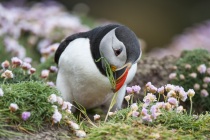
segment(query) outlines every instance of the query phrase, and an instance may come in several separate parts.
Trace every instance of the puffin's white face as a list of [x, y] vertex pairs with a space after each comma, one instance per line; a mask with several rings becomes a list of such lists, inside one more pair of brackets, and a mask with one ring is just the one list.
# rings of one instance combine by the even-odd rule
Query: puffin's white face
[[[128, 72], [132, 65], [137, 62], [140, 57], [141, 53], [140, 49], [140, 45], [137, 39], [137, 38], [133, 32], [124, 26], [120, 26], [120, 27], [114, 29], [107, 33], [103, 38], [100, 43], [99, 47], [100, 55], [106, 59], [110, 65], [113, 72], [114, 77], [116, 81], [116, 86], [114, 90], [117, 91], [123, 86], [128, 74]], [[102, 58], [102, 66], [104, 70], [106, 70], [105, 63]]]
[[[99, 48], [101, 55], [102, 56], [106, 59], [111, 66], [115, 66], [116, 68], [120, 68], [124, 66], [126, 62], [127, 58], [126, 48], [124, 44], [120, 41], [118, 39], [115, 34], [115, 29], [113, 29], [105, 35], [101, 41]], [[103, 66], [104, 68], [104, 64], [103, 62]]]

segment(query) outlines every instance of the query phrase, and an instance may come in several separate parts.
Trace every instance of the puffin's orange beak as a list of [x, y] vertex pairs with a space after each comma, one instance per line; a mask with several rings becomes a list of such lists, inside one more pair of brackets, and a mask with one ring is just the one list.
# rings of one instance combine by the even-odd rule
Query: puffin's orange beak
[[128, 74], [129, 68], [130, 70], [131, 65], [132, 64], [128, 63], [127, 64], [122, 67], [123, 68], [116, 69], [116, 67], [112, 66], [111, 66], [115, 80], [116, 80], [116, 86], [114, 90], [114, 92], [117, 92], [124, 84], [126, 80]]

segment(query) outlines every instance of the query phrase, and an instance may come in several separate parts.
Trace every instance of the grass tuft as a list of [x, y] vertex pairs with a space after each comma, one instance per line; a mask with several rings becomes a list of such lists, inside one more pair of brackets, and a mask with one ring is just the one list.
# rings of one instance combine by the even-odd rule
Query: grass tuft
[[[4, 92], [4, 96], [0, 98], [0, 108], [1, 118], [4, 118], [6, 122], [10, 125], [17, 127], [21, 126], [24, 129], [34, 132], [38, 130], [41, 130], [43, 125], [44, 124], [48, 122], [50, 123], [53, 112], [52, 104], [47, 101], [48, 96], [49, 96], [53, 93], [59, 95], [58, 91], [54, 88], [49, 87], [44, 84], [45, 83], [34, 81], [30, 81], [28, 82], [23, 82], [15, 84], [12, 84], [2, 85], [2, 88]], [[31, 112], [31, 116], [27, 121], [23, 121], [21, 118], [21, 113], [25, 111], [27, 111]], [[18, 110], [14, 112], [10, 112], [9, 107], [11, 103], [15, 103], [17, 104], [19, 108]]]

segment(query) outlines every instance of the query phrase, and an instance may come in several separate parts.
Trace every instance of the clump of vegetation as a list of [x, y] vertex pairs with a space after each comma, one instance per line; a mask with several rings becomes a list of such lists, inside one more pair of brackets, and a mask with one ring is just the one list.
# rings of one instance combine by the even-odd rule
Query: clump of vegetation
[[196, 92], [195, 96], [193, 99], [194, 105], [194, 109], [198, 112], [206, 111], [210, 111], [210, 99], [209, 95], [210, 91], [210, 54], [208, 51], [201, 49], [195, 49], [197, 50], [189, 51], [184, 51], [181, 56], [178, 60], [176, 64], [177, 68], [175, 72], [170, 74], [169, 77], [170, 78], [172, 83], [181, 85], [184, 89], [188, 89], [193, 88]]
[[[6, 60], [3, 62], [1, 64], [2, 69], [0, 69], [0, 114], [1, 118], [0, 129], [0, 137], [12, 136], [12, 134], [17, 135], [12, 131], [8, 131], [4, 129], [11, 128], [15, 130], [23, 131], [28, 133], [35, 132], [42, 129], [46, 125], [50, 125], [59, 124], [70, 127], [76, 134], [78, 128], [79, 130], [79, 125], [75, 123], [78, 122], [77, 121], [71, 112], [71, 108], [73, 105], [69, 102], [64, 101], [61, 97], [58, 91], [51, 82], [47, 82], [49, 77], [50, 73], [57, 73], [57, 67], [52, 67], [48, 70], [42, 70], [41, 73], [37, 73], [35, 68], [33, 68], [29, 62], [25, 62], [20, 59], [16, 57], [12, 57], [11, 61]], [[75, 125], [77, 126], [75, 130]], [[74, 126], [72, 129], [72, 125]]]
[[[109, 112], [109, 117], [108, 122], [100, 121], [100, 116], [96, 115], [94, 116], [94, 120], [97, 126], [85, 131], [88, 131], [87, 139], [138, 139], [170, 139], [189, 139], [205, 139], [210, 137], [208, 132], [210, 123], [210, 116], [208, 112], [204, 115], [192, 115], [191, 111], [188, 112], [180, 105], [181, 101], [184, 102], [189, 98], [192, 104], [192, 97], [194, 97], [195, 93], [193, 89], [189, 89], [186, 93], [182, 87], [168, 84], [159, 88], [157, 88], [149, 82], [145, 85], [145, 96], [143, 102], [133, 103], [132, 97], [139, 92], [141, 88], [138, 86], [127, 87], [127, 91], [128, 95], [124, 98], [129, 102], [127, 108], [120, 110], [116, 112]], [[160, 102], [161, 97], [163, 97], [164, 102]]]
[[[0, 113], [2, 126], [4, 122], [5, 127], [0, 128], [0, 129], [4, 129], [8, 127], [11, 128], [26, 132], [30, 134], [30, 132], [36, 132], [43, 129], [44, 125], [49, 125], [53, 126], [53, 125], [58, 123], [64, 126], [69, 126], [73, 122], [77, 122], [70, 110], [71, 108], [71, 104], [63, 101], [58, 92], [55, 88], [51, 87], [44, 83], [40, 81], [28, 81], [26, 82], [22, 82], [14, 84], [5, 84], [1, 85], [1, 89], [3, 93], [0, 98]], [[0, 136], [5, 136], [5, 134], [0, 134]], [[7, 133], [8, 135], [11, 133]]]
[[[57, 94], [59, 94], [57, 90], [53, 88], [49, 88], [45, 83], [39, 82], [29, 81], [31, 82], [23, 82], [15, 84], [8, 84], [2, 85], [2, 90], [4, 91], [4, 95], [0, 98], [0, 107], [2, 117], [8, 120], [8, 123], [14, 125], [15, 123], [18, 128], [18, 124], [19, 125], [27, 130], [35, 131], [41, 129], [44, 123], [49, 122], [51, 122], [51, 117], [53, 113], [53, 109], [51, 103], [47, 101], [47, 99], [52, 93]], [[23, 111], [27, 111], [31, 113], [30, 118], [26, 121], [24, 121], [21, 117], [22, 112], [25, 112]], [[9, 107], [12, 102], [18, 106], [17, 110], [13, 110]]]

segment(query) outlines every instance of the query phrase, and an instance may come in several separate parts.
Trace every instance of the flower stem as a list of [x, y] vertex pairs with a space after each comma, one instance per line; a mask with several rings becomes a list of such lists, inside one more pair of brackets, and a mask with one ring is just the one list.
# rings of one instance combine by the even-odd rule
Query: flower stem
[[158, 93], [158, 103], [160, 99], [160, 93]]
[[192, 97], [190, 97], [190, 116], [192, 113], [192, 106], [193, 102], [192, 101]]
[[2, 84], [4, 85], [6, 80], [6, 79], [5, 77]]
[[131, 106], [133, 103], [134, 93], [133, 95], [132, 93], [131, 98]]
[[128, 104], [127, 107], [127, 109], [130, 105], [128, 100], [127, 103]]
[[104, 121], [105, 123], [107, 121], [108, 115], [110, 111], [115, 104], [116, 102], [116, 98], [118, 94], [118, 92], [114, 93], [114, 94], [110, 104], [109, 108]]

